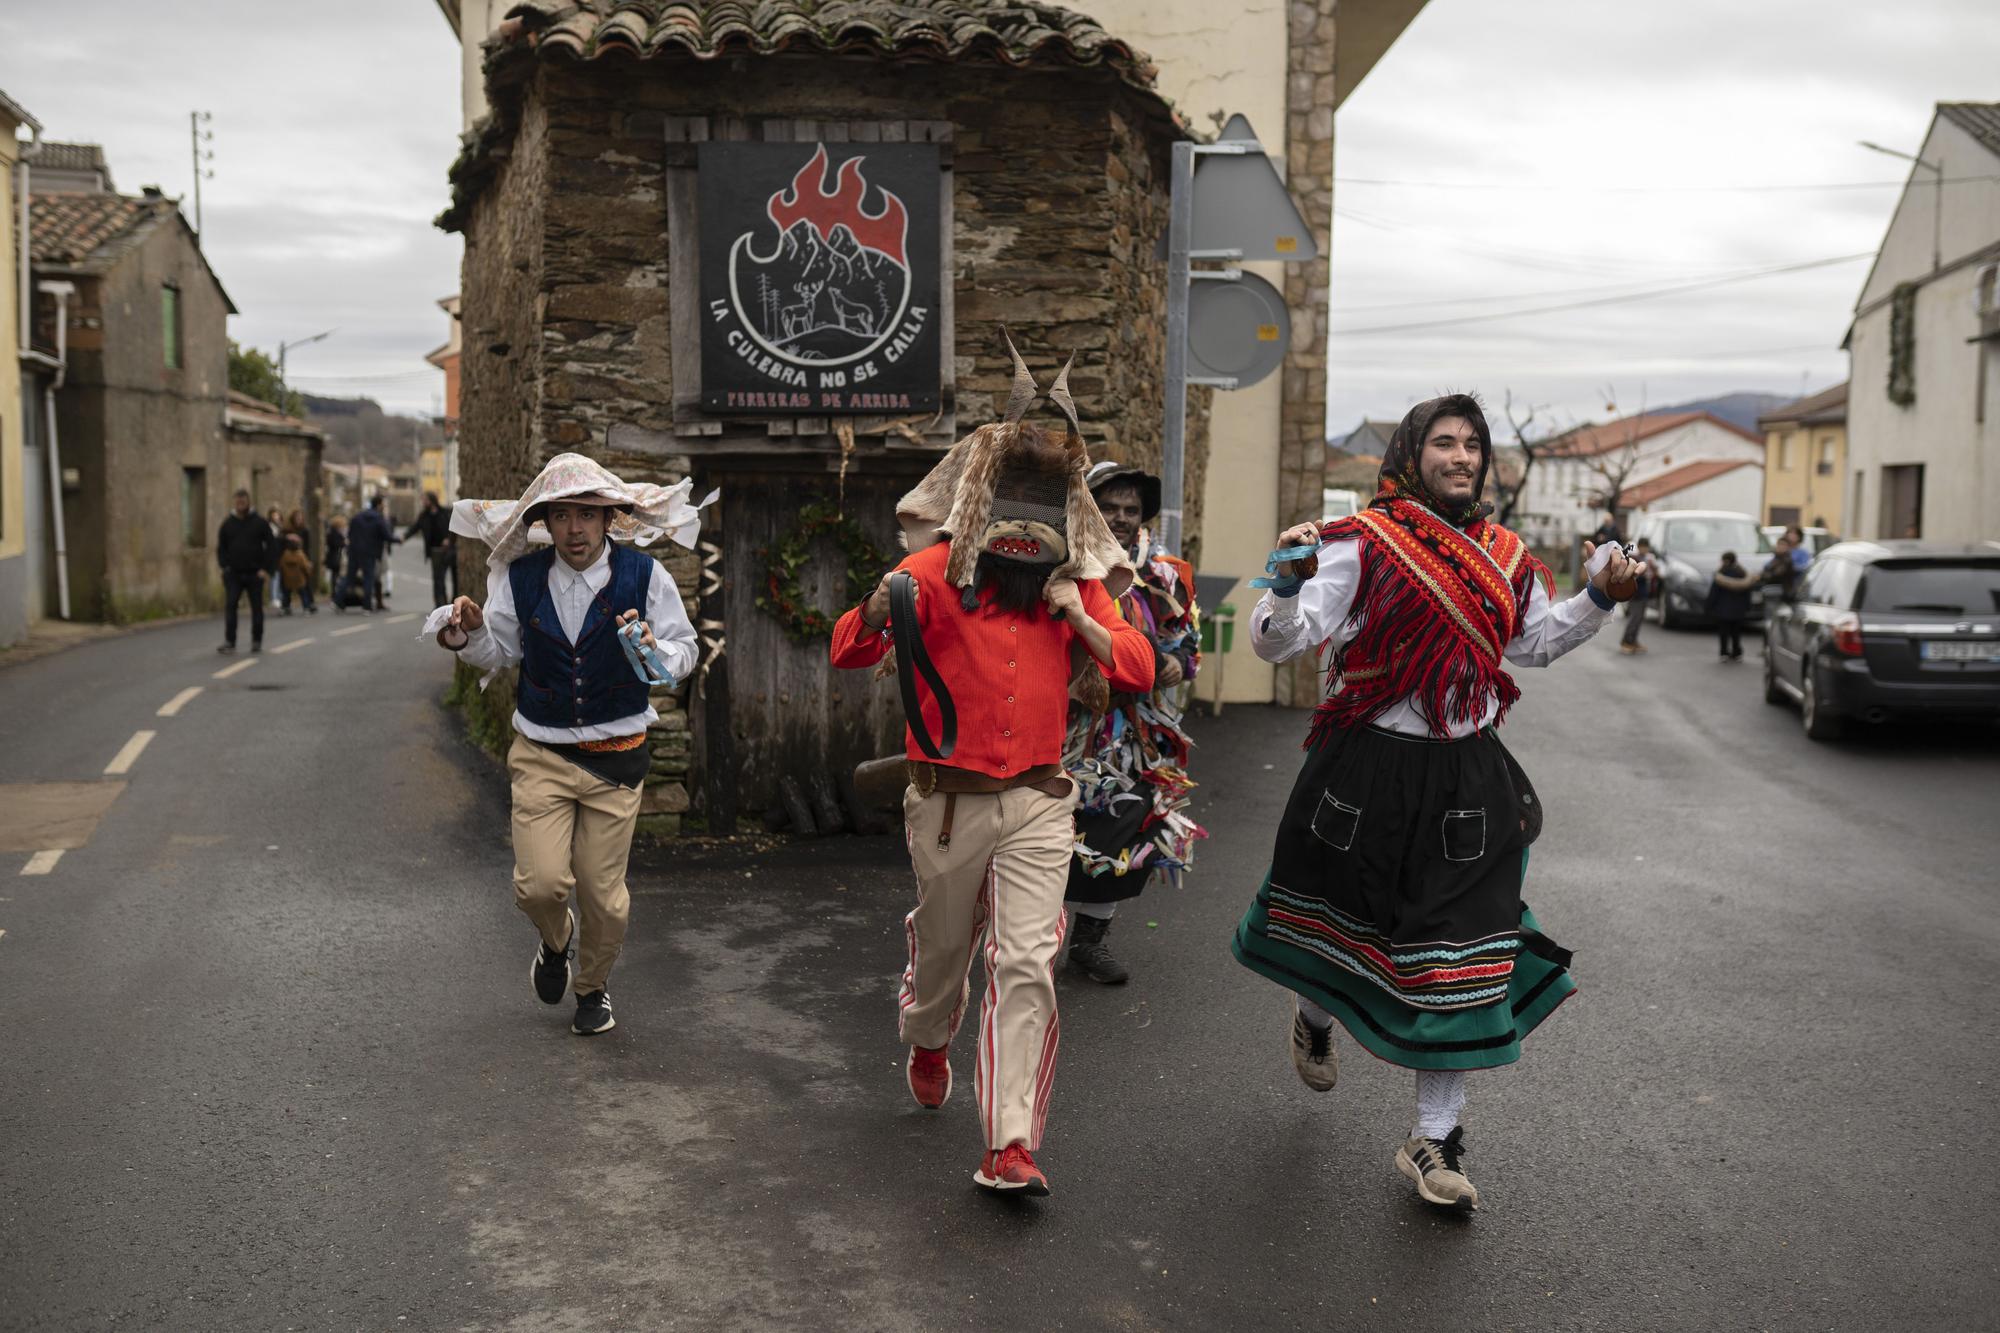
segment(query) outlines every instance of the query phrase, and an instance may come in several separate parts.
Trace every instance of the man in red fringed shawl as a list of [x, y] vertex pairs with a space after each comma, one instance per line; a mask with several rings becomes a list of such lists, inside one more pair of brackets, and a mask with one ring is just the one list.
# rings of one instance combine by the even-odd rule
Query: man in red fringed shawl
[[1479, 1203], [1464, 1166], [1465, 1072], [1517, 1061], [1523, 1039], [1573, 990], [1568, 953], [1545, 936], [1521, 899], [1527, 848], [1541, 825], [1538, 798], [1494, 731], [1520, 693], [1505, 665], [1543, 666], [1588, 640], [1635, 590], [1643, 567], [1614, 544], [1585, 547], [1590, 580], [1582, 593], [1557, 601], [1550, 574], [1514, 533], [1491, 522], [1481, 496], [1492, 454], [1489, 427], [1475, 398], [1456, 393], [1419, 404], [1399, 424], [1383, 462], [1377, 497], [1359, 515], [1281, 533], [1279, 548], [1316, 547], [1316, 554], [1276, 566], [1277, 581], [1252, 613], [1252, 643], [1260, 658], [1277, 663], [1318, 648], [1328, 654], [1329, 692], [1314, 716], [1304, 763], [1283, 816], [1269, 872], [1233, 939], [1238, 961], [1296, 993], [1288, 1047], [1298, 1076], [1315, 1092], [1330, 1091], [1337, 1078], [1336, 1019], [1365, 1051], [1416, 1072], [1417, 1117], [1395, 1161], [1428, 1203], [1469, 1210]]

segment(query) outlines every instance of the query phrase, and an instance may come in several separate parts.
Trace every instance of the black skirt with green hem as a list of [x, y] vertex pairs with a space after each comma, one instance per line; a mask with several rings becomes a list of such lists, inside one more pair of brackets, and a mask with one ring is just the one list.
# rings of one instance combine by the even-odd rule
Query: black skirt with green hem
[[1520, 1042], [1573, 990], [1568, 953], [1545, 936], [1520, 898], [1527, 857], [1519, 799], [1505, 750], [1491, 732], [1451, 742], [1435, 742], [1374, 728], [1333, 729], [1307, 756], [1281, 824], [1271, 868], [1237, 931], [1232, 948], [1239, 962], [1334, 1013], [1362, 1047], [1392, 1063], [1417, 1069], [1462, 1070], [1502, 1066], [1520, 1058]]

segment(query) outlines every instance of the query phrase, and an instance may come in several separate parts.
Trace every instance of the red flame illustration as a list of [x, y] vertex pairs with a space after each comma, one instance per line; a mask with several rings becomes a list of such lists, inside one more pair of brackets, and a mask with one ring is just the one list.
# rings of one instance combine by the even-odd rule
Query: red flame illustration
[[861, 174], [862, 157], [848, 158], [839, 168], [835, 192], [829, 194], [823, 190], [828, 154], [823, 143], [809, 162], [796, 174], [790, 186], [769, 197], [766, 211], [782, 233], [801, 220], [809, 222], [824, 242], [830, 243], [834, 228], [845, 225], [859, 245], [877, 251], [907, 268], [904, 249], [908, 213], [899, 197], [881, 189], [886, 207], [875, 217], [863, 212], [862, 203], [868, 188]]

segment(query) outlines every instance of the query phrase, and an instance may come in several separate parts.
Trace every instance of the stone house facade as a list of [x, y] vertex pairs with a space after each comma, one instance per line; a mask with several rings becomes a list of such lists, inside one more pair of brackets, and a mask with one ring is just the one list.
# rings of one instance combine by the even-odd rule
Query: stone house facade
[[[231, 490], [224, 425], [227, 390], [227, 316], [236, 312], [175, 203], [154, 191], [131, 197], [103, 191], [40, 192], [31, 199], [31, 262], [37, 286], [32, 340], [45, 353], [58, 349], [57, 318], [66, 322], [61, 343], [66, 363], [56, 398], [56, 437], [63, 476], [63, 509], [72, 618], [121, 622], [211, 608], [221, 600], [213, 541]], [[38, 289], [49, 281], [68, 282], [74, 290], [61, 300]]]
[[325, 435], [302, 420], [249, 395], [231, 389], [225, 416], [227, 447], [227, 485], [230, 495], [238, 488], [250, 491], [253, 507], [260, 513], [275, 505], [288, 519], [294, 509], [304, 510], [308, 554], [318, 563], [326, 515], [322, 463]]
[[[839, 778], [859, 759], [900, 749], [900, 713], [891, 684], [831, 671], [824, 636], [797, 635], [759, 602], [772, 590], [773, 552], [795, 533], [801, 508], [817, 502], [852, 520], [881, 562], [868, 568], [831, 539], [811, 542], [795, 575], [799, 602], [837, 614], [896, 557], [892, 504], [961, 433], [996, 417], [1010, 380], [1003, 325], [1044, 383], [1073, 351], [1072, 385], [1092, 454], [1157, 468], [1165, 287], [1155, 250], [1165, 231], [1169, 146], [1184, 130], [1154, 90], [1145, 59], [1080, 14], [936, 0], [895, 6], [764, 4], [748, 18], [735, 6], [523, 4], [488, 47], [485, 120], [469, 137], [442, 225], [464, 232], [461, 487], [466, 495], [515, 495], [553, 453], [585, 451], [632, 479], [696, 478], [697, 493], [720, 486], [698, 553], [665, 554], [707, 643], [703, 676], [662, 708], [647, 815], [668, 832], [691, 805], [715, 831], [775, 802], [783, 779]], [[701, 409], [696, 258], [699, 142], [933, 143], [941, 157], [941, 369], [938, 411], [898, 417], [718, 416]], [[1191, 401], [1188, 530], [1198, 553], [1208, 394]], [[462, 574], [476, 592], [484, 563], [468, 543]]]

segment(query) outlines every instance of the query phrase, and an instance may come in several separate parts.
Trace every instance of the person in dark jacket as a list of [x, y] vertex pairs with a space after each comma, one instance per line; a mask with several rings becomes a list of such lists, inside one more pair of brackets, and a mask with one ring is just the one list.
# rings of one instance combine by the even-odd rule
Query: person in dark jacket
[[339, 599], [342, 565], [347, 541], [346, 535], [347, 521], [342, 515], [334, 515], [328, 522], [324, 546], [324, 562], [328, 577], [328, 587], [336, 611], [341, 610]]
[[[1629, 655], [1645, 653], [1647, 649], [1639, 642], [1648, 601], [1654, 595], [1657, 582], [1650, 574], [1639, 578], [1638, 590], [1632, 599], [1624, 605], [1625, 624], [1621, 638], [1621, 652]], [[1634, 558], [1646, 562], [1648, 569], [1652, 567], [1653, 555], [1648, 538], [1641, 537], [1635, 543]]]
[[1740, 565], [1734, 552], [1728, 552], [1723, 555], [1707, 594], [1705, 610], [1718, 627], [1720, 658], [1726, 662], [1740, 661], [1743, 656], [1740, 631], [1751, 610], [1751, 590], [1761, 580]]
[[247, 595], [251, 606], [251, 652], [260, 652], [264, 625], [265, 582], [278, 557], [277, 537], [267, 521], [252, 510], [250, 492], [240, 489], [235, 492], [233, 511], [219, 526], [216, 551], [225, 591], [225, 641], [217, 652], [234, 653], [238, 639], [238, 599]]
[[[455, 539], [449, 528], [450, 513], [443, 508], [436, 493], [427, 491], [424, 495], [422, 509], [416, 519], [403, 534], [405, 539], [421, 533], [425, 556], [430, 566], [433, 584], [434, 607], [446, 605], [456, 598]], [[451, 593], [446, 592], [448, 578], [451, 586]]]
[[349, 525], [347, 554], [350, 562], [350, 580], [359, 581], [363, 611], [383, 610], [379, 578], [379, 563], [396, 540], [394, 530], [382, 509], [382, 497], [378, 495], [370, 499], [368, 506], [355, 516]]
[[1796, 586], [1803, 568], [1797, 561], [1794, 553], [1796, 548], [1789, 537], [1781, 536], [1775, 544], [1773, 553], [1761, 572], [1758, 581], [1772, 587], [1782, 599], [1788, 602], [1794, 600]]

